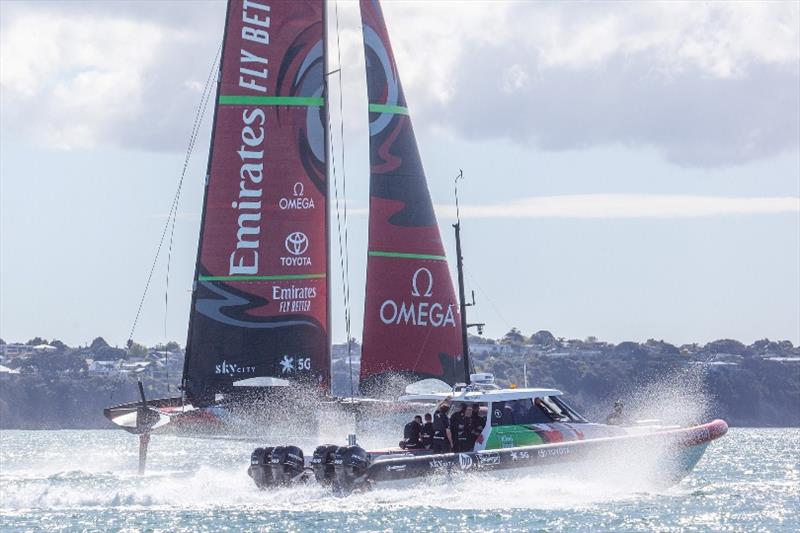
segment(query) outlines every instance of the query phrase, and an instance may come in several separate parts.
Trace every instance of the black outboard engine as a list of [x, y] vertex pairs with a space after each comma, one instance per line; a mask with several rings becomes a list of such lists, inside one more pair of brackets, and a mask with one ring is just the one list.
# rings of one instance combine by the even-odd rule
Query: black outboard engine
[[334, 460], [335, 480], [333, 484], [334, 493], [338, 495], [348, 495], [354, 490], [364, 489], [369, 487], [367, 480], [367, 471], [369, 464], [369, 455], [364, 449], [358, 446], [352, 445], [353, 446], [339, 447], [335, 453]]
[[284, 485], [299, 480], [303, 477], [305, 469], [304, 459], [302, 450], [296, 446], [279, 446], [272, 450], [270, 463], [273, 482], [276, 485]]
[[248, 475], [252, 478], [259, 489], [263, 490], [274, 484], [271, 463], [271, 457], [273, 448], [256, 448], [251, 455], [251, 463], [248, 469]]
[[312, 468], [316, 481], [325, 486], [331, 485], [335, 479], [335, 469], [334, 467], [335, 453], [338, 448], [336, 445], [320, 445], [315, 450], [311, 462]]

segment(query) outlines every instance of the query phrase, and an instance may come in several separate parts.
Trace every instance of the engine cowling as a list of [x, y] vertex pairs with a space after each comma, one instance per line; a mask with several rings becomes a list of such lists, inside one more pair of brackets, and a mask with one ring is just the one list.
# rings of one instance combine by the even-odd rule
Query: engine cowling
[[284, 485], [296, 481], [301, 478], [305, 468], [303, 452], [298, 446], [280, 446], [272, 449], [270, 464], [272, 474], [273, 484], [278, 485]]
[[355, 446], [338, 447], [334, 455], [334, 465], [335, 477], [333, 485], [334, 492], [341, 495], [347, 495], [353, 491], [368, 487], [367, 480], [367, 471], [369, 464], [369, 455], [362, 447]]
[[268, 488], [274, 484], [271, 465], [271, 459], [273, 448], [270, 447], [266, 448], [256, 448], [251, 455], [251, 462], [248, 471], [248, 475], [252, 478], [259, 489], [264, 490]]
[[335, 469], [334, 467], [335, 453], [339, 446], [327, 444], [318, 446], [315, 450], [311, 462], [312, 468], [316, 481], [325, 486], [331, 485], [335, 478]]

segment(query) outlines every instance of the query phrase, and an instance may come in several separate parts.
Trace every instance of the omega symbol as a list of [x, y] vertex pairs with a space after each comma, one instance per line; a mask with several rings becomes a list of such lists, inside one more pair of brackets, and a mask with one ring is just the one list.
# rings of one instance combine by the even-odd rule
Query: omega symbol
[[[412, 278], [412, 286], [411, 295], [419, 297], [419, 296], [428, 297], [432, 296], [433, 278], [432, 273], [427, 268], [423, 267], [415, 271]], [[427, 286], [423, 285], [422, 287], [427, 287], [424, 293], [420, 294], [419, 276], [422, 272], [427, 278]]]

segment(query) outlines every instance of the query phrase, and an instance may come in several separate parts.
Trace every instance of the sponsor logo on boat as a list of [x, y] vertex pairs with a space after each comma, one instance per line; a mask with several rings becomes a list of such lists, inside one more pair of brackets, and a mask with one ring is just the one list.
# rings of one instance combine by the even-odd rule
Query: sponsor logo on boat
[[470, 469], [473, 465], [473, 461], [472, 457], [463, 453], [459, 453], [459, 465], [462, 470], [466, 470]]
[[262, 146], [265, 138], [264, 124], [266, 119], [265, 112], [261, 109], [245, 109], [242, 114], [243, 126], [241, 132], [242, 145], [237, 153], [242, 162], [238, 176], [240, 180], [237, 198], [229, 205], [236, 210], [237, 223], [235, 248], [229, 257], [229, 275], [254, 275], [258, 273], [261, 228], [263, 167], [264, 151]]
[[246, 374], [253, 373], [257, 370], [255, 366], [242, 366], [235, 363], [229, 363], [224, 360], [220, 363], [215, 365], [215, 374], [220, 375], [225, 375]]
[[538, 455], [540, 458], [560, 456], [566, 455], [570, 453], [570, 448], [564, 447], [558, 448], [541, 449], [537, 451]]
[[500, 439], [501, 447], [504, 448], [512, 448], [515, 446], [513, 436], [511, 435], [500, 435]]
[[500, 458], [499, 454], [495, 453], [486, 453], [477, 455], [478, 461], [481, 466], [487, 466], [496, 465], [500, 464]]
[[381, 321], [385, 324], [439, 327], [448, 326], [455, 327], [453, 304], [444, 304], [439, 302], [417, 301], [421, 298], [429, 299], [433, 297], [434, 278], [432, 272], [428, 269], [423, 267], [416, 270], [411, 279], [411, 302], [403, 301], [399, 302], [389, 299], [382, 303], [379, 313]]
[[313, 209], [315, 205], [313, 198], [306, 197], [304, 194], [304, 185], [300, 182], [296, 182], [293, 188], [292, 195], [291, 197], [280, 197], [278, 205], [281, 210], [302, 210]]
[[300, 371], [307, 371], [312, 369], [311, 358], [307, 357], [293, 357], [285, 354], [280, 362], [282, 374], [293, 373], [295, 370]]
[[430, 468], [435, 469], [439, 468], [443, 468], [448, 464], [445, 460], [435, 458], [431, 460], [430, 459], [429, 464]]
[[311, 266], [311, 259], [304, 255], [308, 249], [309, 245], [309, 238], [303, 233], [298, 231], [289, 234], [285, 239], [284, 244], [286, 251], [292, 255], [280, 258], [282, 266]]
[[289, 285], [288, 287], [280, 285], [272, 285], [272, 300], [278, 302], [278, 308], [279, 312], [308, 312], [311, 308], [311, 300], [316, 298], [317, 294], [317, 288], [313, 287]]
[[511, 457], [512, 461], [525, 460], [529, 459], [530, 457], [529, 453], [526, 451], [513, 451], [515, 452], [511, 452]]
[[386, 469], [388, 471], [402, 471], [406, 470], [407, 466], [408, 465], [388, 465]]

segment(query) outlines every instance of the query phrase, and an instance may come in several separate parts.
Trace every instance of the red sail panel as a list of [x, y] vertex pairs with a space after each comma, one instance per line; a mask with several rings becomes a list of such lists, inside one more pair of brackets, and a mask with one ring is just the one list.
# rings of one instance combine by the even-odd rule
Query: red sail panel
[[184, 386], [195, 402], [219, 392], [232, 390], [233, 383], [250, 378], [269, 377], [308, 382], [323, 387], [329, 384], [327, 196], [326, 119], [324, 80], [324, 39], [323, 0], [230, 0], [228, 8], [198, 256], [196, 284], [192, 304]]
[[451, 384], [464, 381], [458, 305], [411, 122], [380, 6], [377, 0], [360, 0], [366, 61], [370, 128], [370, 195], [369, 238], [363, 342], [360, 377], [363, 390], [382, 383], [389, 376], [399, 374], [411, 379], [438, 378]]

